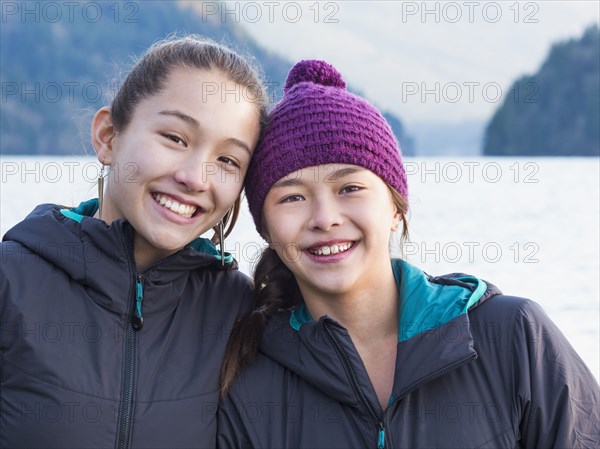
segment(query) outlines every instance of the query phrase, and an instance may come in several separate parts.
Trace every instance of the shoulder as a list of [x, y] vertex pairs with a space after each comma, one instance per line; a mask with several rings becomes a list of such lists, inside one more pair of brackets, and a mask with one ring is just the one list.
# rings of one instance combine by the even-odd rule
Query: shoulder
[[1, 267], [5, 267], [8, 264], [19, 264], [26, 257], [34, 253], [29, 249], [20, 243], [12, 240], [5, 240], [0, 243], [0, 259], [2, 263]]
[[518, 346], [534, 340], [534, 335], [539, 334], [541, 329], [549, 329], [552, 333], [559, 332], [561, 339], [565, 339], [540, 305], [533, 300], [521, 297], [498, 294], [491, 297], [469, 310], [469, 318], [471, 329], [476, 340], [480, 342], [490, 342], [497, 345], [501, 343], [505, 348]]
[[306, 362], [298, 358], [301, 352], [299, 332], [290, 327], [290, 312], [280, 312], [270, 318], [263, 332], [258, 350], [254, 358], [240, 369], [237, 377], [231, 388], [232, 395], [245, 401], [260, 398], [276, 397], [283, 385], [296, 382], [298, 378], [290, 368], [292, 366], [296, 367]]
[[31, 252], [24, 247], [24, 246], [14, 241], [9, 240], [5, 240], [0, 243], [0, 261], [2, 262], [0, 266], [0, 272], [6, 268], [8, 264], [18, 263], [19, 255]]
[[204, 306], [209, 308], [216, 316], [225, 316], [235, 318], [247, 312], [251, 309], [253, 302], [252, 298], [254, 290], [252, 280], [246, 275], [236, 269], [230, 270], [224, 270], [206, 267], [193, 270], [187, 279], [186, 294], [195, 298], [201, 298]]
[[6, 240], [0, 243], [0, 290], [2, 293], [9, 282], [14, 283], [22, 282], [31, 283], [32, 278], [48, 270], [55, 270], [54, 266], [49, 263], [45, 259], [35, 252], [18, 242], [10, 240]]
[[481, 302], [469, 310], [469, 317], [471, 321], [476, 320], [491, 320], [498, 322], [505, 320], [513, 324], [515, 319], [520, 320], [534, 320], [542, 318], [549, 320], [549, 319], [541, 306], [533, 300], [522, 297], [500, 294], [496, 294]]
[[568, 377], [574, 372], [582, 373], [587, 377], [591, 377], [588, 369], [568, 340], [539, 304], [532, 300], [515, 296], [497, 295], [490, 298], [482, 304], [469, 312], [469, 318], [476, 345], [492, 353], [501, 354], [508, 366], [514, 366], [521, 370], [525, 368], [538, 373], [544, 372], [558, 378]]
[[227, 393], [221, 397], [218, 410], [218, 433], [219, 447], [282, 447], [281, 440], [276, 444], [272, 444], [272, 439], [281, 435], [277, 420], [284, 416], [282, 407], [286, 407], [288, 403], [285, 399], [288, 392], [282, 388], [285, 371], [283, 367], [259, 352], [253, 361], [241, 370]]
[[236, 261], [232, 264], [221, 267], [220, 262], [209, 255], [203, 254], [199, 256], [197, 254], [193, 257], [198, 257], [200, 261], [197, 266], [191, 268], [190, 272], [193, 277], [208, 283], [213, 282], [225, 282], [234, 286], [252, 286], [252, 280], [250, 277], [239, 270]]
[[224, 270], [212, 269], [201, 269], [195, 270], [195, 274], [203, 283], [228, 291], [246, 294], [251, 294], [253, 290], [253, 283], [251, 278], [237, 269]]
[[482, 323], [500, 326], [504, 328], [509, 327], [516, 333], [525, 333], [533, 331], [537, 328], [551, 329], [551, 332], [560, 332], [541, 306], [536, 302], [527, 298], [499, 294], [492, 296], [475, 307], [469, 310], [469, 318], [472, 323]]
[[[36, 252], [17, 242], [8, 240], [0, 243], [0, 320], [8, 326], [12, 326], [26, 318], [42, 316], [53, 301], [46, 301], [43, 299], [50, 298], [60, 300], [68, 293], [73, 281], [56, 266]], [[52, 295], [48, 295], [51, 288]]]
[[473, 337], [475, 350], [479, 353], [480, 363], [491, 364], [491, 372], [502, 372], [515, 364], [512, 362], [515, 357], [527, 356], [527, 344], [531, 339], [528, 334], [532, 329], [532, 323], [549, 320], [539, 305], [527, 298], [499, 294], [492, 296], [468, 311], [469, 327]]
[[274, 397], [284, 397], [285, 393], [278, 394], [277, 390], [285, 384], [285, 378], [291, 375], [290, 371], [286, 370], [283, 366], [259, 351], [253, 361], [242, 368], [227, 394], [228, 402], [238, 404], [251, 404], [260, 401], [264, 401]]
[[591, 442], [598, 441], [598, 413], [600, 400], [598, 384], [593, 375], [560, 330], [538, 303], [529, 299], [496, 294], [469, 311], [469, 320], [474, 340], [474, 346], [479, 356], [477, 362], [471, 365], [471, 372], [485, 375], [481, 378], [494, 388], [503, 391], [502, 395], [511, 400], [515, 418], [515, 426], [520, 425], [523, 447], [588, 447]]

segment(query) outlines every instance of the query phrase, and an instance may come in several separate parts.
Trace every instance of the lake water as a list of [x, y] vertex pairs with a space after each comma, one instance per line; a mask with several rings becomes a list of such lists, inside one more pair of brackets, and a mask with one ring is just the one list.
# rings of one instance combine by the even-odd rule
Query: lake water
[[[402, 247], [407, 260], [431, 274], [461, 272], [472, 274], [494, 283], [506, 294], [528, 297], [539, 303], [562, 330], [598, 379], [600, 375], [600, 254], [600, 160], [592, 158], [493, 159], [489, 158], [416, 159], [405, 160], [408, 175], [410, 210], [409, 218], [411, 241]], [[88, 157], [4, 157], [0, 158], [2, 179], [0, 190], [0, 231], [2, 235], [41, 202], [50, 202], [73, 205], [96, 195], [97, 161]], [[257, 253], [264, 245], [254, 228], [249, 212], [245, 205], [236, 228], [227, 240], [226, 249], [239, 260], [242, 271], [250, 273]]]

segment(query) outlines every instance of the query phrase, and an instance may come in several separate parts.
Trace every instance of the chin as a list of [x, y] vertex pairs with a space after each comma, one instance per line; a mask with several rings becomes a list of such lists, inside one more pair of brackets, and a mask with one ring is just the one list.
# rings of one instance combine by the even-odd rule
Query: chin
[[343, 285], [337, 285], [329, 283], [314, 283], [314, 280], [312, 283], [312, 289], [319, 292], [324, 295], [331, 296], [337, 296], [346, 294], [350, 290], [351, 290], [349, 286], [345, 284]]
[[182, 248], [187, 244], [193, 239], [183, 241], [180, 236], [176, 238], [169, 235], [165, 235], [163, 236], [157, 236], [148, 242], [157, 250], [163, 252], [175, 252]]

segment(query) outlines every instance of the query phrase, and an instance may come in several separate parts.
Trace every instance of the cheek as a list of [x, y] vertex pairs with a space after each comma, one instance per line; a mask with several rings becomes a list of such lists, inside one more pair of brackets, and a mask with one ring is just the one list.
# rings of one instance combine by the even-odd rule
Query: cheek
[[150, 155], [147, 151], [142, 151], [139, 147], [134, 150], [130, 150], [130, 146], [125, 148], [120, 148], [115, 150], [115, 160], [111, 167], [112, 172], [110, 175], [115, 183], [123, 184], [123, 187], [128, 189], [150, 178], [158, 176], [158, 173], [165, 170], [168, 165], [154, 154]]
[[285, 265], [295, 274], [297, 273], [299, 267], [298, 262], [302, 256], [301, 252], [297, 244], [290, 242], [286, 243], [281, 241], [282, 242], [275, 242], [271, 245]]
[[300, 222], [300, 217], [296, 215], [294, 220], [290, 222], [290, 214], [276, 208], [271, 209], [267, 206], [264, 207], [263, 222], [263, 226], [269, 236], [270, 242], [280, 245], [285, 245], [293, 241], [297, 237], [297, 233], [295, 223]]
[[134, 163], [129, 162], [121, 163], [117, 162], [112, 165], [105, 182], [110, 183], [111, 196], [117, 201], [126, 200], [130, 200], [141, 192], [141, 188], [143, 173], [143, 171], [139, 165]]
[[238, 197], [242, 188], [242, 178], [240, 174], [230, 173], [220, 173], [215, 176], [218, 176], [218, 180], [214, 185], [214, 200], [217, 207], [230, 207]]
[[389, 214], [383, 209], [380, 213], [374, 213], [371, 215], [362, 214], [361, 218], [357, 217], [357, 222], [355, 222], [367, 238], [373, 242], [377, 242], [377, 244], [387, 245], [391, 235], [391, 229], [393, 225], [393, 221], [391, 213]]
[[294, 230], [290, 224], [280, 220], [272, 220], [269, 235], [269, 244], [271, 248], [275, 250], [279, 257], [292, 272], [296, 272], [297, 264], [302, 256], [300, 246], [298, 243], [298, 233]]

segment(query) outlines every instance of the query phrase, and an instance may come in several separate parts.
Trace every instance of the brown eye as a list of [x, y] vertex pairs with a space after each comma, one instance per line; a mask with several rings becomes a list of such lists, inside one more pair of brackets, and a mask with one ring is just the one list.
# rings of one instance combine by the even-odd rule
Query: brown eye
[[355, 185], [347, 185], [349, 186], [344, 186], [340, 191], [340, 193], [349, 193], [358, 191], [362, 190], [362, 187]]
[[163, 134], [163, 137], [179, 145], [183, 146], [187, 146], [187, 144], [184, 140], [177, 136], [172, 134]]
[[229, 166], [233, 167], [240, 168], [240, 167], [239, 163], [235, 160], [231, 158], [224, 156], [222, 156], [217, 159]]
[[292, 195], [287, 196], [280, 201], [280, 203], [288, 203], [302, 201], [304, 200], [304, 196], [298, 194], [294, 194]]

